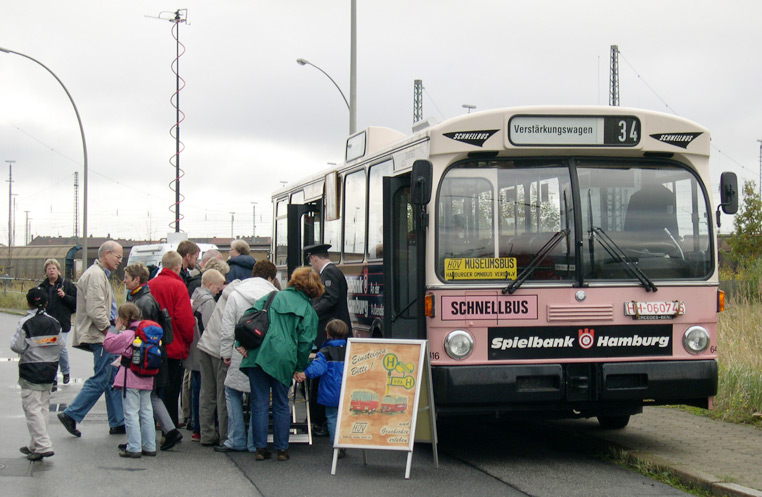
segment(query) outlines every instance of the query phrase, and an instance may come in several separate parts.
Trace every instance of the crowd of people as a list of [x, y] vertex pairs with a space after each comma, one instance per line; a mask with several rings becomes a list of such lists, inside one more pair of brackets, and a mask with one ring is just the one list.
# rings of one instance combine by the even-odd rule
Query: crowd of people
[[[138, 262], [124, 268], [125, 303], [118, 308], [110, 278], [123, 261], [123, 248], [115, 241], [106, 241], [99, 249], [97, 258], [75, 283], [65, 279], [55, 258], [44, 263], [45, 280], [26, 294], [30, 312], [20, 321], [10, 348], [20, 354], [19, 377], [30, 442], [19, 450], [33, 462], [54, 455], [47, 431], [48, 404], [51, 391], [56, 391], [59, 366], [63, 384], [68, 384], [71, 375], [66, 345], [68, 331], [73, 330], [71, 345], [92, 353], [93, 372], [69, 406], [57, 416], [64, 429], [77, 438], [83, 436], [78, 426], [101, 397], [105, 395], [110, 435], [126, 434], [127, 442], [118, 445], [119, 457], [138, 458], [173, 449], [183, 440], [182, 427], [190, 431], [192, 440], [217, 452], [251, 451], [259, 462], [275, 455], [278, 461], [289, 461], [289, 434], [291, 422], [288, 394], [291, 384], [309, 379], [311, 396], [310, 410], [314, 436], [334, 436], [347, 336], [352, 334], [347, 302], [347, 284], [343, 274], [328, 259], [329, 244], [304, 247], [305, 265], [293, 271], [285, 287], [281, 289], [274, 264], [266, 260], [255, 261], [245, 240], [233, 240], [227, 262], [217, 250], [207, 250], [200, 259], [199, 245], [187, 240], [162, 256], [161, 269], [151, 278], [151, 269]], [[259, 346], [247, 348], [235, 339], [235, 327], [244, 315], [264, 308], [269, 299], [269, 330]], [[245, 422], [244, 398], [250, 398], [249, 423]], [[267, 445], [272, 411], [272, 452]]]

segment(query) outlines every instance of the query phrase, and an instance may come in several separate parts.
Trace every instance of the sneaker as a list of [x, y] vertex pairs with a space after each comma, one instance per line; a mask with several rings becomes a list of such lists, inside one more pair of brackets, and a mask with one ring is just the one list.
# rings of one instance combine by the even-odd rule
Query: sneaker
[[46, 457], [50, 457], [54, 455], [54, 451], [47, 451], [49, 452], [37, 453], [31, 453], [27, 455], [27, 459], [31, 461], [38, 461]]
[[120, 457], [131, 458], [141, 458], [142, 455], [141, 452], [132, 452], [125, 450], [121, 450], [119, 451], [119, 455]]
[[246, 449], [237, 449], [231, 448], [223, 444], [224, 445], [218, 445], [213, 447], [213, 450], [216, 452], [226, 453], [231, 452], [245, 452], [248, 450]]
[[200, 433], [194, 431], [191, 438], [192, 442], [200, 442], [201, 438]]
[[32, 451], [26, 446], [24, 446], [19, 448], [19, 451], [23, 454], [28, 456], [28, 455], [32, 454]]
[[70, 374], [63, 374], [63, 384], [69, 384], [70, 380]]
[[287, 450], [278, 450], [277, 456], [277, 460], [280, 461], [288, 461], [289, 459], [289, 455]]
[[164, 442], [161, 444], [160, 449], [164, 451], [168, 450], [174, 447], [176, 444], [181, 443], [183, 436], [176, 428], [167, 433], [165, 436]]
[[256, 449], [255, 456], [256, 461], [260, 461], [268, 459], [271, 457], [271, 453], [268, 449], [264, 448], [265, 449]]
[[315, 437], [328, 437], [329, 433], [326, 427], [319, 425], [313, 425], [312, 432], [312, 436]]
[[73, 435], [77, 437], [81, 437], [81, 432], [76, 429], [76, 422], [72, 418], [65, 414], [65, 412], [60, 412], [57, 416], [59, 420], [63, 425], [68, 432]]
[[154, 457], [158, 454], [157, 453], [156, 451], [150, 451], [142, 450], [141, 453], [144, 456]]
[[125, 442], [124, 444], [120, 444], [118, 445], [118, 449], [121, 451], [126, 451], [127, 449], [127, 445]]
[[114, 427], [110, 427], [109, 432], [109, 434], [114, 435], [122, 434], [126, 434], [126, 429], [124, 425]]

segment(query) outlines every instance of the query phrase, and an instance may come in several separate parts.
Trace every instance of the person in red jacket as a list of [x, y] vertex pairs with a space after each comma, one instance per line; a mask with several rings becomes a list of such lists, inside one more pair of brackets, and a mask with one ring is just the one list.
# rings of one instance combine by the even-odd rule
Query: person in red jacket
[[163, 401], [174, 424], [178, 426], [178, 409], [179, 395], [182, 387], [183, 371], [183, 360], [188, 357], [189, 349], [193, 339], [195, 320], [186, 286], [180, 275], [182, 264], [182, 257], [175, 251], [167, 251], [162, 258], [162, 271], [148, 283], [151, 293], [162, 309], [166, 308], [171, 316], [174, 334], [174, 341], [167, 346], [168, 363], [167, 368], [167, 382], [164, 389]]

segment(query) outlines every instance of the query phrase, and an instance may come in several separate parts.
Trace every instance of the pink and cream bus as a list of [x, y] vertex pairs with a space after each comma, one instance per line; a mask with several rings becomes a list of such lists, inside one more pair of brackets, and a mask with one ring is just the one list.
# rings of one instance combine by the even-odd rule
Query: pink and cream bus
[[718, 288], [716, 227], [721, 210], [732, 215], [737, 208], [737, 184], [733, 173], [722, 174], [715, 222], [709, 164], [710, 134], [705, 128], [682, 118], [644, 110], [615, 107], [527, 107], [477, 112], [419, 128], [410, 137], [386, 128], [369, 128], [347, 139], [345, 162], [274, 193], [273, 255], [284, 275], [303, 263], [302, 246], [329, 242], [331, 259], [345, 272], [349, 289], [348, 303], [356, 336], [428, 339], [436, 407], [439, 414], [476, 412], [527, 413], [567, 417], [597, 417], [604, 427], [623, 427], [644, 405], [677, 404], [710, 407], [717, 388], [717, 317], [725, 302]]

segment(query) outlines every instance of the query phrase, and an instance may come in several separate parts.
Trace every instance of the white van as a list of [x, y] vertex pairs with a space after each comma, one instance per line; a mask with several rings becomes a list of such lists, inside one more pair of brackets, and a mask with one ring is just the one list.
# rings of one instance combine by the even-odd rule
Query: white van
[[[178, 244], [166, 243], [161, 243], [157, 244], [139, 245], [131, 247], [127, 264], [129, 265], [134, 263], [141, 262], [148, 267], [153, 265], [161, 269], [161, 260], [163, 255], [170, 250], [175, 250]], [[219, 250], [215, 244], [205, 244], [201, 243], [196, 245], [200, 247], [199, 261], [205, 252], [211, 249]]]

